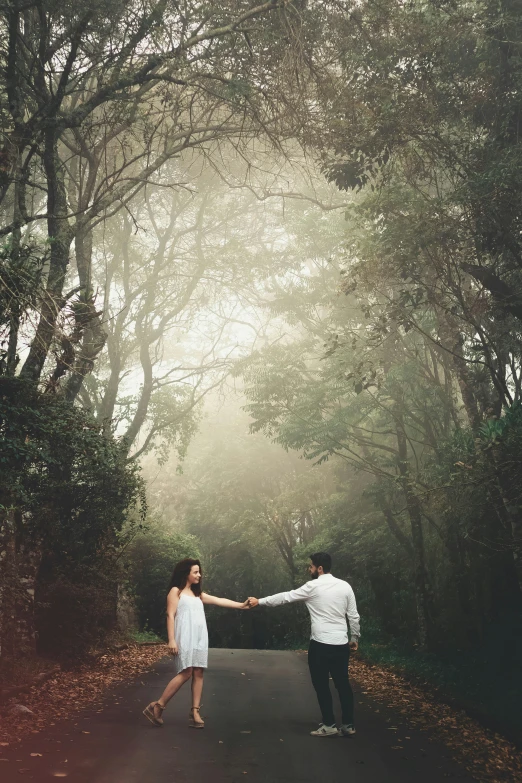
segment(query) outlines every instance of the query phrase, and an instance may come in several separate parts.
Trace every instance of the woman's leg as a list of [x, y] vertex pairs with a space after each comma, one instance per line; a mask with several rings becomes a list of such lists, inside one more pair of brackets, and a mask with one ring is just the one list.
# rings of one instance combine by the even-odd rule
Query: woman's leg
[[192, 674], [192, 707], [199, 707], [201, 703], [201, 699], [204, 679], [204, 669], [200, 667], [193, 667]]
[[205, 721], [201, 719], [201, 715], [199, 713], [199, 707], [201, 707], [201, 695], [203, 691], [203, 674], [204, 670], [199, 666], [194, 666], [192, 670], [192, 708], [190, 712], [190, 716], [196, 726], [205, 726]]
[[169, 682], [160, 698], [156, 703], [161, 707], [164, 708], [170, 700], [182, 686], [186, 682], [192, 677], [192, 667], [185, 669], [177, 675]]

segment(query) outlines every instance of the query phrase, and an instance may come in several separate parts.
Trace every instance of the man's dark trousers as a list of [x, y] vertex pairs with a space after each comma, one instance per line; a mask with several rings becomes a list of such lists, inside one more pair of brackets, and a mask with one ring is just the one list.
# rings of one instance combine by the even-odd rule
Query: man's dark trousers
[[353, 724], [354, 701], [353, 692], [348, 677], [348, 666], [350, 654], [350, 648], [348, 643], [341, 645], [330, 645], [311, 640], [308, 653], [308, 661], [312, 682], [317, 695], [324, 725], [330, 726], [335, 723], [332, 698], [329, 682], [330, 675], [339, 694], [341, 704], [343, 724]]

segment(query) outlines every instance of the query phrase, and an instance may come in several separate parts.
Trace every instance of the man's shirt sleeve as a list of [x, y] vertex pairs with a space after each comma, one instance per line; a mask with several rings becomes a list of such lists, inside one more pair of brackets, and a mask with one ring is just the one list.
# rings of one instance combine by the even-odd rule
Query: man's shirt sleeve
[[274, 607], [289, 603], [301, 601], [306, 601], [312, 595], [313, 585], [311, 581], [301, 587], [291, 591], [283, 592], [259, 599], [259, 605], [263, 606]]
[[360, 617], [358, 612], [354, 592], [350, 586], [347, 597], [347, 606], [346, 613], [350, 629], [350, 641], [358, 641], [360, 634]]

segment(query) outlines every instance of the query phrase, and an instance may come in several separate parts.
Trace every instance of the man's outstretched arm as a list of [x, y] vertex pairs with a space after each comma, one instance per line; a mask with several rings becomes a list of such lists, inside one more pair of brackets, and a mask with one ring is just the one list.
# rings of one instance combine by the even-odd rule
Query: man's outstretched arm
[[312, 584], [309, 582], [301, 587], [291, 591], [283, 592], [259, 599], [251, 597], [248, 599], [251, 607], [262, 606], [274, 607], [289, 603], [301, 601], [305, 601], [311, 596], [312, 590]]

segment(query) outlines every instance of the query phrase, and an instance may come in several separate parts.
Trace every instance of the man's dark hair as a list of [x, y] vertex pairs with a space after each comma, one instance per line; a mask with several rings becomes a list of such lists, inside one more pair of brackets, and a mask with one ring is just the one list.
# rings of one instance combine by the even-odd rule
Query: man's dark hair
[[318, 568], [322, 566], [324, 573], [328, 573], [331, 571], [332, 563], [332, 559], [331, 555], [325, 552], [317, 552], [309, 556], [311, 561], [314, 566]]

